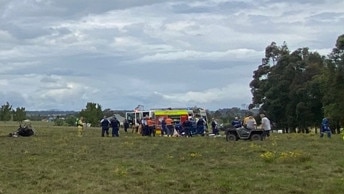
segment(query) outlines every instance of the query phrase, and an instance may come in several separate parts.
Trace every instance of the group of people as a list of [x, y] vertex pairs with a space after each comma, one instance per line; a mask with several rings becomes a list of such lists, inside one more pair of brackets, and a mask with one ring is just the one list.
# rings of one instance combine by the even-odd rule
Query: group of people
[[244, 121], [239, 120], [239, 119], [237, 116], [231, 123], [233, 127], [239, 129], [239, 128], [243, 128], [245, 133], [251, 130], [263, 130], [263, 137], [269, 137], [270, 135], [271, 127], [271, 123], [264, 113], [261, 113], [260, 115], [261, 121], [261, 125], [258, 129], [257, 124], [257, 123], [255, 119], [252, 114], [248, 114], [243, 120]]
[[[191, 137], [194, 135], [198, 134], [203, 136], [208, 127], [205, 119], [201, 117], [197, 118], [190, 117], [181, 123], [174, 123], [173, 119], [169, 117], [165, 117], [160, 121], [161, 129], [161, 136], [182, 136]], [[237, 117], [230, 123], [234, 128], [246, 130], [246, 132], [252, 130], [264, 130], [263, 137], [270, 137], [271, 125], [270, 121], [263, 112], [260, 115], [261, 119], [261, 123], [260, 127], [257, 127], [257, 123], [255, 119], [252, 114], [248, 114], [242, 121]], [[112, 128], [112, 137], [119, 137], [120, 123], [115, 116], [109, 119], [105, 116], [100, 120], [101, 130], [101, 135], [102, 137], [110, 135], [110, 128]], [[137, 132], [144, 136], [156, 136], [156, 120], [150, 117], [145, 117], [140, 120], [138, 130]], [[323, 137], [325, 133], [329, 139], [331, 137], [331, 132], [328, 118], [324, 118], [321, 123], [320, 137]], [[30, 126], [24, 126], [26, 127], [21, 127], [15, 132], [10, 134], [12, 136], [20, 135], [25, 136], [30, 136], [34, 133]], [[77, 120], [78, 136], [83, 136], [83, 133], [86, 126], [83, 119], [85, 118], [81, 117]], [[212, 131], [213, 135], [219, 135], [218, 122], [213, 118], [211, 123]], [[127, 132], [130, 126], [129, 122], [125, 119], [123, 123], [124, 131]]]
[[[112, 128], [112, 137], [119, 137], [120, 122], [118, 121], [116, 117], [113, 117], [109, 119], [105, 116], [100, 120], [101, 130], [101, 137], [110, 136], [110, 128]], [[84, 130], [86, 128], [86, 124], [84, 121], [84, 117], [81, 116], [79, 119], [77, 119], [76, 123], [78, 131], [78, 136], [81, 137], [83, 136]], [[128, 129], [129, 125], [130, 124], [124, 124], [126, 130]]]
[[[252, 115], [248, 115], [242, 120], [244, 121], [239, 120], [238, 117], [234, 117], [236, 118], [231, 123], [234, 128], [243, 128], [247, 130], [262, 130], [264, 131], [263, 136], [264, 138], [270, 136], [271, 127], [271, 123], [264, 113], [262, 113], [260, 114], [261, 120], [261, 125], [258, 129], [257, 124], [257, 123], [255, 119]], [[329, 119], [325, 117], [324, 119], [323, 117], [320, 127], [320, 137], [322, 138], [326, 134], [328, 138], [331, 138], [331, 131], [329, 121]], [[343, 138], [344, 140], [344, 135]]]
[[208, 128], [206, 120], [202, 117], [198, 117], [194, 118], [190, 116], [187, 120], [183, 121], [182, 123], [175, 126], [177, 132], [183, 136], [190, 137], [194, 136], [195, 135], [199, 135], [204, 136], [207, 129]]
[[161, 119], [157, 120], [147, 116], [143, 118], [138, 122], [139, 124], [137, 132], [143, 136], [156, 136], [156, 129], [159, 128], [161, 129], [161, 136], [174, 137], [178, 136], [182, 136], [191, 137], [196, 134], [204, 135], [204, 132], [206, 128], [206, 122], [204, 118], [198, 118], [194, 119], [193, 117], [190, 117], [182, 122], [178, 122], [174, 121], [171, 117], [162, 117]]
[[119, 137], [119, 133], [120, 123], [115, 116], [110, 119], [108, 119], [105, 115], [102, 120], [100, 122], [102, 130], [101, 131], [101, 135], [102, 137], [106, 136], [104, 135], [109, 136], [109, 132], [110, 126], [112, 129], [112, 137]]

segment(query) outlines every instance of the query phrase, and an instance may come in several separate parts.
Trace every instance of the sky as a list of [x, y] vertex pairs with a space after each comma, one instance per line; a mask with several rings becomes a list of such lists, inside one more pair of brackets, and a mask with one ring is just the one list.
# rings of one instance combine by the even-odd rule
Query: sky
[[252, 79], [253, 73], [261, 63], [265, 48], [273, 42], [282, 45], [285, 41], [291, 51], [305, 47], [324, 55], [328, 55], [335, 46], [335, 41], [344, 31], [344, 0], [244, 0], [240, 1], [232, 0], [56, 0], [0, 0], [0, 106], [8, 102], [14, 108], [23, 107], [27, 110], [69, 110], [80, 111], [89, 102], [100, 104], [102, 109], [121, 110], [130, 110], [141, 104], [146, 110], [153, 108], [184, 107], [198, 106], [211, 110], [234, 107], [245, 108], [251, 103], [252, 96], [249, 85]]

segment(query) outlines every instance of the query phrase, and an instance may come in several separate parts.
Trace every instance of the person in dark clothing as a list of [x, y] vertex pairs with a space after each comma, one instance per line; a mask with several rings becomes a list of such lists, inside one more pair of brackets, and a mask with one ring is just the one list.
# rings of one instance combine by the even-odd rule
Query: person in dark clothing
[[161, 136], [164, 136], [164, 134], [167, 134], [167, 125], [164, 117], [161, 122]]
[[127, 119], [125, 119], [123, 124], [124, 128], [124, 131], [127, 132], [129, 131], [127, 131], [129, 127], [129, 123]]
[[100, 121], [102, 129], [101, 136], [104, 137], [106, 133], [107, 136], [109, 136], [109, 128], [110, 122], [106, 117], [105, 115], [101, 121]]
[[182, 125], [185, 133], [186, 138], [187, 137], [192, 137], [191, 129], [192, 127], [192, 122], [190, 121], [191, 119], [190, 117], [189, 119], [184, 121]]
[[116, 117], [113, 117], [110, 122], [111, 122], [112, 132], [112, 137], [119, 137], [119, 131], [120, 123], [117, 119]]
[[235, 119], [231, 122], [233, 123], [231, 123], [233, 127], [237, 128], [241, 128], [242, 126], [242, 122], [237, 118], [239, 117], [235, 117]]
[[197, 122], [197, 134], [199, 134], [203, 136], [204, 136], [205, 121], [201, 116]]
[[212, 125], [212, 133], [215, 135], [219, 135], [219, 131], [217, 126], [217, 122], [214, 117], [212, 120], [211, 127]]
[[325, 119], [324, 117], [321, 123], [320, 137], [322, 138], [326, 132], [328, 138], [331, 138], [331, 132], [329, 123], [329, 119], [325, 117]]

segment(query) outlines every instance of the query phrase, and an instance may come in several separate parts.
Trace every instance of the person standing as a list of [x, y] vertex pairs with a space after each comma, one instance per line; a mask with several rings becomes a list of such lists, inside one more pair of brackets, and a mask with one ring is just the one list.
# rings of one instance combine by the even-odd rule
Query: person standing
[[212, 133], [215, 135], [219, 135], [219, 131], [217, 125], [218, 125], [216, 120], [214, 119], [216, 118], [212, 118], [211, 127], [212, 125]]
[[125, 119], [123, 123], [124, 129], [124, 130], [127, 134], [128, 131], [127, 131], [129, 127], [129, 123], [127, 119]]
[[168, 116], [165, 120], [167, 129], [167, 136], [171, 136], [170, 137], [172, 136], [174, 131], [173, 120], [169, 117]]
[[147, 120], [147, 124], [148, 128], [147, 132], [147, 136], [153, 136], [154, 138], [155, 134], [155, 122], [152, 117], [149, 117]]
[[192, 137], [191, 128], [192, 128], [192, 124], [190, 120], [192, 119], [190, 118], [189, 118], [182, 123], [183, 130], [184, 128], [185, 136], [188, 137]]
[[325, 117], [326, 118], [323, 118], [321, 125], [320, 137], [322, 138], [324, 135], [324, 133], [326, 133], [328, 138], [331, 138], [331, 132], [329, 124], [329, 119]]
[[106, 136], [109, 136], [109, 128], [110, 122], [106, 117], [105, 115], [101, 121], [100, 120], [102, 130], [101, 135], [103, 138], [105, 135], [106, 133]]
[[163, 135], [167, 134], [167, 129], [166, 122], [165, 118], [162, 118], [161, 123], [161, 136], [165, 136]]
[[147, 120], [148, 120], [148, 116], [147, 116], [143, 118], [142, 118], [141, 122], [142, 130], [141, 132], [142, 136], [147, 136], [148, 134], [148, 129], [149, 131]]
[[84, 121], [84, 117], [81, 116], [77, 121], [78, 136], [81, 137], [84, 135], [84, 128], [85, 124]]
[[260, 114], [261, 120], [261, 127], [263, 131], [263, 138], [269, 137], [270, 136], [271, 126], [270, 120], [268, 119], [264, 113], [262, 113]]
[[110, 122], [110, 124], [112, 128], [112, 137], [119, 137], [119, 131], [120, 123], [117, 119], [116, 117], [113, 117]]
[[199, 135], [204, 136], [204, 134], [205, 130], [204, 132], [205, 126], [205, 119], [204, 121], [203, 117], [200, 117], [197, 122], [196, 124], [197, 126], [197, 134], [201, 134]]

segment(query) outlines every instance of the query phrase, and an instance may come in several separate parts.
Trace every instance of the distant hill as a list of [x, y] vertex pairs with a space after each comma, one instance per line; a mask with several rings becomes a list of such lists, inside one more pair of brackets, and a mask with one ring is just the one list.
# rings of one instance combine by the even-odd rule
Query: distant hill
[[26, 115], [30, 117], [31, 116], [58, 116], [75, 115], [79, 113], [80, 112], [74, 111], [64, 111], [52, 110], [49, 110], [45, 111], [26, 111]]

